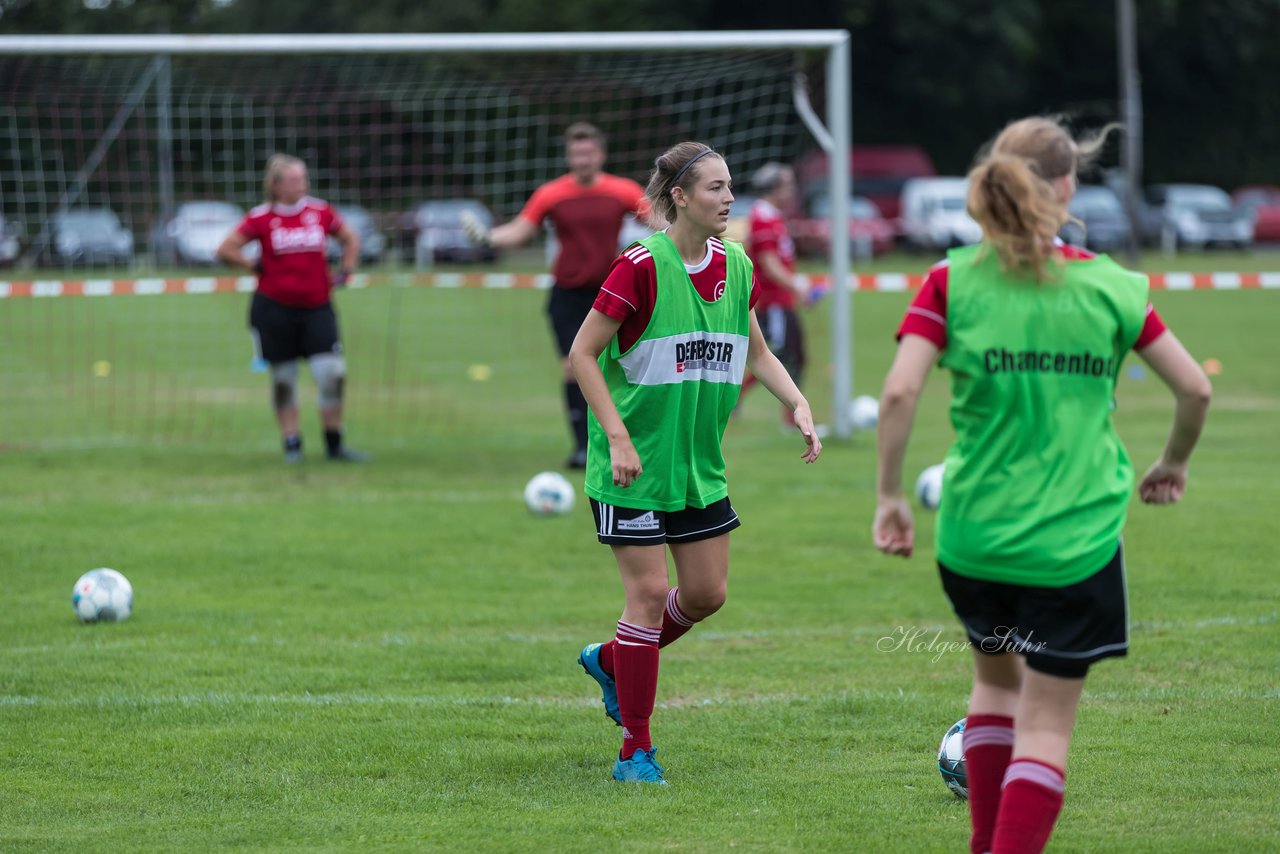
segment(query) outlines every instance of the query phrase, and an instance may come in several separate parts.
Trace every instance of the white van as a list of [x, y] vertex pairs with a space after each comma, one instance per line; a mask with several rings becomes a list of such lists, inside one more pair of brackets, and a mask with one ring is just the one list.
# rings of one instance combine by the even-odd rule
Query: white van
[[909, 246], [936, 251], [979, 242], [981, 238], [981, 228], [967, 213], [968, 180], [962, 177], [911, 178], [904, 184], [901, 196], [900, 226], [902, 235]]

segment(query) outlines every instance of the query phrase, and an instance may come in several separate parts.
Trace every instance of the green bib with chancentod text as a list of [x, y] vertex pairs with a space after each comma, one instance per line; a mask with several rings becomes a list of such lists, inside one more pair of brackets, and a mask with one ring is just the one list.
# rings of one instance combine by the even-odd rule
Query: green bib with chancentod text
[[946, 458], [944, 482], [937, 523], [937, 559], [958, 574], [991, 581], [1036, 586], [1065, 586], [1083, 580], [1102, 568], [1113, 555], [1125, 521], [1133, 486], [1133, 467], [1112, 423], [1116, 375], [1144, 325], [1149, 286], [1146, 277], [1126, 270], [1106, 256], [1063, 262], [1052, 281], [1037, 282], [1030, 276], [1003, 272], [994, 249], [982, 244], [949, 252], [947, 296], [947, 345], [940, 363], [952, 372], [951, 418], [957, 437]]

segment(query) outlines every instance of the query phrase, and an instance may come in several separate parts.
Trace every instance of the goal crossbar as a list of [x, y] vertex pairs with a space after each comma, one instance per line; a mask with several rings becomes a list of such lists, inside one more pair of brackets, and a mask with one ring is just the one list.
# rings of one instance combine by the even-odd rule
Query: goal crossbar
[[204, 35], [0, 36], [0, 54], [247, 54], [405, 52], [473, 52], [488, 51], [534, 53], [571, 50], [608, 51], [781, 48], [802, 49], [829, 49], [846, 42], [849, 36], [844, 30], [796, 30], [790, 31], [656, 32], [439, 34], [264, 35], [252, 34]]

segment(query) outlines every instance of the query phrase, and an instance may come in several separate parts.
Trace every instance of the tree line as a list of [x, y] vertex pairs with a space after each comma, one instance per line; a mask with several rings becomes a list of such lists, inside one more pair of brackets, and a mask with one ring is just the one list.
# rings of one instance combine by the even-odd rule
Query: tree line
[[[467, 3], [415, 0], [271, 0], [0, 0], [0, 34], [214, 33], [495, 32], [845, 28], [851, 33], [853, 138], [860, 143], [915, 143], [925, 147], [943, 172], [963, 172], [977, 147], [1007, 120], [1029, 114], [1059, 113], [1084, 126], [1117, 119], [1118, 88], [1115, 5], [1101, 0], [812, 0], [804, 4], [745, 4], [732, 0], [629, 0], [473, 0]], [[1144, 119], [1145, 178], [1149, 181], [1206, 181], [1231, 188], [1245, 183], [1280, 183], [1280, 0], [1139, 0], [1137, 8]]]

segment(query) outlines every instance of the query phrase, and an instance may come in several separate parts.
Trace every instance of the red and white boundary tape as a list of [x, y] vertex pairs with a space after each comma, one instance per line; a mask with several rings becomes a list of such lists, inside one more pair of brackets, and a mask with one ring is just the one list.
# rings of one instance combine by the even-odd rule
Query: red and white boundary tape
[[[18, 281], [0, 281], [0, 299], [29, 297], [38, 298], [73, 296], [96, 297], [105, 296], [252, 292], [257, 284], [255, 276], [223, 277], [109, 279], [61, 279]], [[376, 273], [355, 275], [348, 286], [352, 288], [398, 286], [449, 288], [525, 289], [551, 287], [551, 278], [547, 275], [496, 273]], [[1209, 273], [1150, 273], [1151, 288], [1159, 290], [1234, 289], [1280, 289], [1280, 272], [1244, 273], [1225, 272]], [[851, 287], [859, 291], [898, 292], [919, 288], [925, 277], [921, 274], [879, 273], [851, 275]], [[803, 277], [811, 288], [822, 289], [828, 286], [828, 276]]]

